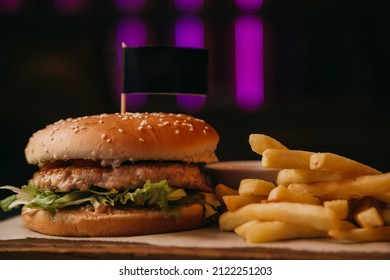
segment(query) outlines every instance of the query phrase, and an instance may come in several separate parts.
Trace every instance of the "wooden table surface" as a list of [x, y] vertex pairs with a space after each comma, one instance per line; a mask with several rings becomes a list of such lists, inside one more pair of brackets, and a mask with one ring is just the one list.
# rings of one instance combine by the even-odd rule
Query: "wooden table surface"
[[29, 238], [29, 239], [8, 240], [0, 241], [0, 258], [3, 259], [390, 259], [390, 253], [325, 253], [293, 250], [287, 249], [255, 248], [189, 248], [166, 246], [160, 246], [138, 243], [112, 242], [104, 241], [79, 241], [69, 240]]

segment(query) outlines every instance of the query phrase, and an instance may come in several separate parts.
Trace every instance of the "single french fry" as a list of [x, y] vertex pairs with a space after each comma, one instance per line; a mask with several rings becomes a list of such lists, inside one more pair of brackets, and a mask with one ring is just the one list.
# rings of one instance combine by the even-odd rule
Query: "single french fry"
[[379, 227], [384, 225], [384, 221], [382, 217], [378, 211], [375, 207], [371, 207], [369, 208], [354, 214], [355, 221], [363, 228], [368, 228]]
[[275, 185], [271, 182], [259, 179], [245, 179], [241, 180], [240, 185], [238, 191], [239, 194], [244, 196], [251, 195], [257, 195], [268, 196], [268, 195], [273, 188], [275, 188]]
[[349, 213], [349, 204], [347, 200], [333, 200], [329, 201], [324, 201], [324, 207], [330, 209], [335, 212], [336, 216], [340, 219], [345, 219], [348, 217]]
[[354, 179], [348, 179], [336, 181], [315, 183], [311, 184], [290, 184], [287, 188], [298, 192], [309, 193], [322, 200], [332, 200], [341, 199], [348, 200], [361, 197], [378, 195], [390, 192], [390, 172], [377, 175], [373, 175], [361, 176]]
[[384, 222], [385, 225], [390, 225], [390, 208], [383, 208], [385, 209], [381, 209], [380, 213]]
[[342, 231], [350, 231], [350, 230], [358, 228], [356, 225], [349, 221], [345, 220], [341, 220], [340, 223], [339, 229], [337, 230]]
[[276, 149], [285, 150], [289, 149], [275, 139], [269, 136], [262, 134], [250, 134], [249, 139], [249, 143], [251, 147], [252, 151], [253, 151], [258, 154], [262, 155], [265, 150], [268, 149]]
[[270, 242], [280, 240], [284, 240], [300, 238], [306, 238], [323, 237], [327, 236], [327, 232], [326, 232], [309, 227], [285, 222], [275, 221], [263, 222], [255, 221], [251, 221], [235, 229], [235, 232], [239, 235], [245, 238], [247, 242], [252, 243], [257, 243]]
[[221, 230], [226, 231], [232, 230], [241, 225], [252, 220], [265, 221], [273, 221], [290, 222], [298, 225], [307, 226], [324, 231], [328, 231], [334, 229], [338, 229], [340, 226], [339, 220], [334, 213], [334, 212], [322, 206], [289, 202], [273, 202], [269, 203], [261, 203], [247, 205], [233, 212], [226, 212], [221, 215], [219, 220], [220, 228]]
[[219, 201], [223, 201], [223, 196], [232, 195], [238, 195], [238, 191], [225, 185], [221, 183], [220, 183], [216, 185], [215, 190], [215, 194]]
[[381, 201], [386, 203], [386, 204], [390, 205], [390, 192], [386, 193], [385, 193], [372, 196], [374, 198]]
[[293, 183], [313, 183], [331, 181], [335, 181], [349, 178], [353, 178], [350, 174], [340, 173], [335, 172], [318, 170], [300, 169], [284, 169], [279, 171], [276, 182], [279, 185], [283, 185], [287, 186]]
[[279, 185], [270, 192], [268, 198], [269, 201], [278, 201], [295, 202], [307, 204], [313, 204], [320, 205], [321, 201], [319, 199], [308, 193], [303, 193], [292, 191], [288, 189], [284, 186], [283, 185]]
[[358, 176], [367, 175], [374, 175], [381, 174], [381, 172], [371, 167], [358, 162], [348, 158], [336, 154], [330, 153], [314, 153], [310, 159], [310, 169], [317, 170], [324, 170], [337, 172], [344, 173], [354, 174]]
[[223, 200], [226, 206], [228, 211], [233, 211], [238, 209], [246, 205], [254, 203], [260, 203], [268, 198], [265, 196], [260, 196], [256, 195], [250, 196], [230, 195], [226, 195], [228, 196], [223, 196]]
[[313, 153], [312, 152], [296, 150], [288, 150], [270, 149], [266, 149], [263, 153], [262, 159], [262, 163], [264, 167], [268, 168], [289, 169], [310, 169], [310, 158]]
[[385, 241], [389, 241], [390, 239], [390, 226], [383, 226], [385, 227], [367, 228], [359, 228], [348, 231], [344, 231], [332, 230], [328, 232], [329, 235], [334, 238], [358, 242], [364, 242]]

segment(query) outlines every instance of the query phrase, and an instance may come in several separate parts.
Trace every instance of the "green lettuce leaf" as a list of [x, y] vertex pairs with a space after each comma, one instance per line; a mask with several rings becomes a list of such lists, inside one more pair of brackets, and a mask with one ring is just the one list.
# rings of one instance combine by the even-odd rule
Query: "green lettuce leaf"
[[3, 211], [8, 211], [21, 205], [31, 208], [37, 208], [46, 210], [53, 215], [60, 209], [71, 206], [82, 205], [91, 205], [96, 209], [101, 205], [108, 205], [112, 206], [117, 205], [140, 206], [158, 206], [161, 210], [165, 217], [171, 217], [180, 218], [180, 209], [183, 205], [191, 203], [200, 203], [204, 208], [206, 213], [205, 218], [214, 215], [220, 205], [214, 194], [200, 193], [172, 188], [165, 179], [154, 184], [148, 181], [141, 187], [135, 190], [119, 190], [92, 189], [85, 191], [75, 190], [68, 193], [63, 193], [43, 190], [31, 185], [24, 186], [20, 189], [15, 187], [5, 186], [0, 189], [9, 189], [17, 193], [8, 197], [0, 202], [0, 205]]

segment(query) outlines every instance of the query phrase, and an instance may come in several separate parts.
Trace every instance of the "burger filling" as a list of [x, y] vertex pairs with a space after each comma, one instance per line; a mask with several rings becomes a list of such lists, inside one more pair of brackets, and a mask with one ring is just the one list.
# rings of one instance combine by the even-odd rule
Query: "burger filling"
[[115, 168], [109, 167], [102, 167], [93, 162], [79, 161], [72, 162], [56, 162], [44, 167], [33, 176], [28, 185], [19, 188], [8, 186], [0, 187], [4, 189], [10, 189], [16, 193], [1, 201], [0, 206], [5, 212], [22, 205], [34, 209], [45, 209], [53, 215], [59, 210], [68, 207], [84, 206], [92, 209], [97, 213], [108, 212], [111, 207], [119, 208], [130, 207], [150, 208], [159, 209], [167, 217], [180, 218], [180, 208], [185, 205], [196, 203], [201, 204], [205, 211], [205, 219], [215, 215], [220, 204], [206, 183], [206, 179], [197, 165], [174, 162], [146, 162], [124, 165]]

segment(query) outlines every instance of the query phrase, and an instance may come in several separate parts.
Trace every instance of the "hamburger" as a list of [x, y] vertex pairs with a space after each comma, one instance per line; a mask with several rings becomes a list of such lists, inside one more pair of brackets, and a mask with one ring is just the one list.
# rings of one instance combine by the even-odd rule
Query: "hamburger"
[[188, 115], [159, 113], [120, 113], [88, 116], [57, 121], [34, 133], [31, 137], [25, 149], [25, 155], [28, 163], [40, 167], [27, 184], [21, 188], [6, 186], [1, 188], [11, 189], [15, 194], [1, 201], [1, 207], [6, 211], [23, 205], [21, 213], [23, 221], [27, 228], [44, 234], [62, 236], [129, 236], [179, 231], [200, 227], [217, 212], [219, 205], [202, 169], [203, 164], [218, 161], [215, 152], [219, 139], [217, 132], [206, 122]]

